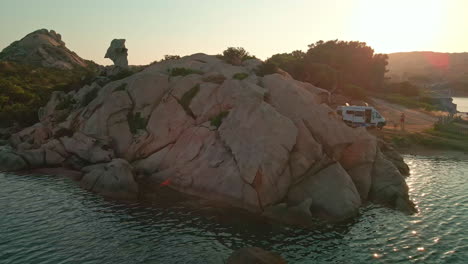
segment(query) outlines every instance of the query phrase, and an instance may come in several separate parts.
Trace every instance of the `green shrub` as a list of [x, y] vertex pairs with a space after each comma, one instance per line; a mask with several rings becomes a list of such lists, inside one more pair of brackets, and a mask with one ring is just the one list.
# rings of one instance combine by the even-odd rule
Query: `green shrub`
[[223, 119], [228, 116], [229, 112], [230, 111], [223, 111], [216, 116], [211, 119], [210, 118], [210, 122], [211, 126], [215, 126], [213, 127], [219, 128], [222, 123]]
[[77, 103], [76, 102], [73, 98], [72, 96], [65, 96], [65, 98], [54, 108], [57, 110], [63, 110], [72, 108], [73, 105]]
[[246, 79], [249, 75], [246, 73], [237, 73], [233, 75], [233, 79], [242, 80]]
[[127, 119], [131, 133], [134, 134], [139, 130], [141, 129], [145, 129], [147, 124], [147, 120], [146, 120], [142, 117], [140, 112], [138, 112], [134, 114], [131, 112], [129, 112], [127, 118]]
[[185, 68], [173, 68], [168, 70], [171, 77], [180, 76], [186, 76], [192, 74], [203, 74], [203, 72], [196, 70]]
[[218, 84], [222, 84], [226, 79], [227, 78], [223, 76], [225, 75], [219, 74], [217, 75], [211, 75], [203, 78], [204, 83], [205, 82], [209, 82]]
[[196, 118], [195, 117], [189, 106], [192, 100], [198, 93], [200, 89], [200, 85], [198, 84], [197, 84], [188, 91], [184, 93], [182, 97], [179, 102], [187, 114], [194, 118]]
[[81, 103], [81, 107], [85, 107], [86, 106], [97, 97], [99, 90], [98, 88], [94, 88], [85, 95]]
[[124, 91], [126, 90], [127, 84], [128, 83], [123, 83], [121, 84], [114, 89], [113, 92]]
[[273, 74], [278, 72], [278, 66], [275, 64], [271, 62], [267, 61], [258, 67], [255, 71], [256, 75], [263, 77], [263, 76]]
[[163, 61], [170, 60], [174, 60], [182, 58], [178, 55], [164, 55], [164, 57]]
[[216, 57], [220, 58], [233, 65], [241, 65], [243, 61], [250, 59], [254, 59], [255, 57], [256, 56], [251, 56], [244, 48], [240, 47], [229, 47], [224, 51], [223, 52], [223, 56], [219, 55]]
[[[82, 68], [78, 68], [71, 70], [63, 70], [51, 68], [47, 68], [9, 62], [0, 62], [0, 126], [10, 126], [15, 122], [22, 126], [28, 126], [38, 122], [38, 117], [37, 113], [38, 109], [46, 104], [54, 91], [61, 91], [68, 92], [80, 88], [86, 84], [88, 84], [95, 78], [96, 74], [92, 67], [86, 69]], [[66, 107], [65, 103], [58, 108]]]

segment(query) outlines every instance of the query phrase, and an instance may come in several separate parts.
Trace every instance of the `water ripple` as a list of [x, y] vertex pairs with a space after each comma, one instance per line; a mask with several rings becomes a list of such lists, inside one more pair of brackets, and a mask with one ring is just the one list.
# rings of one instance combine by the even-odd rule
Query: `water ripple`
[[247, 246], [258, 246], [281, 253], [292, 263], [463, 263], [468, 257], [468, 186], [467, 181], [468, 165], [467, 161], [456, 161], [443, 158], [430, 158], [418, 156], [405, 156], [406, 161], [410, 164], [412, 175], [408, 179], [411, 197], [418, 206], [420, 213], [410, 216], [371, 204], [361, 209], [360, 216], [352, 222], [339, 225], [327, 225], [311, 231], [282, 226], [272, 226], [265, 223], [239, 217], [232, 212], [194, 208], [181, 203], [148, 205], [113, 202], [77, 188], [76, 183], [66, 179], [35, 175], [19, 176], [0, 173], [0, 263], [86, 263], [223, 263], [234, 249]]

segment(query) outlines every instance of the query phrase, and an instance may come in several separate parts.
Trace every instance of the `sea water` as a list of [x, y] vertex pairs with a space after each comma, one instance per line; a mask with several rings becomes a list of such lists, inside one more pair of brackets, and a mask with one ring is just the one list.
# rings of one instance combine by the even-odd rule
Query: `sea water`
[[128, 204], [109, 201], [99, 196], [80, 189], [75, 182], [64, 178], [35, 175], [20, 176], [9, 174], [0, 174], [0, 263], [84, 263], [109, 263], [113, 264], [144, 263], [224, 263], [232, 251], [242, 247], [255, 246], [280, 253], [291, 263], [468, 263], [468, 161], [418, 156], [405, 156], [413, 174], [407, 179], [411, 196], [420, 211], [412, 216], [372, 204], [363, 207], [358, 217], [347, 223], [336, 225], [326, 225], [310, 230], [238, 220], [237, 215], [216, 211], [212, 212], [174, 202], [148, 205], [138, 203]]

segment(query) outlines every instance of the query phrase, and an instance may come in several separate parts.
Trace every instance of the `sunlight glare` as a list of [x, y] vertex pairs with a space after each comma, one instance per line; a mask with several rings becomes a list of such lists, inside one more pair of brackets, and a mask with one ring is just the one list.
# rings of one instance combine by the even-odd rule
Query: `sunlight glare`
[[436, 0], [414, 0], [410, 1], [404, 0], [383, 1], [367, 0], [362, 0], [356, 6], [351, 18], [350, 29], [357, 38], [366, 42], [375, 48], [376, 52], [383, 53], [402, 51], [424, 50], [430, 44], [438, 41], [441, 36], [445, 11], [445, 5], [444, 1]]

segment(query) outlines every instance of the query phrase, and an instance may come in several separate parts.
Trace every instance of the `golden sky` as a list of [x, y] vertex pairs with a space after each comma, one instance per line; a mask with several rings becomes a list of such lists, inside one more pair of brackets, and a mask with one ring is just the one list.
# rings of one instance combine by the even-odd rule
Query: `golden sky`
[[228, 46], [241, 46], [258, 57], [264, 59], [276, 53], [289, 52], [300, 49], [307, 50], [307, 45], [320, 40], [357, 40], [366, 42], [378, 52], [383, 53], [403, 51], [424, 51], [457, 52], [468, 51], [468, 0], [239, 0], [235, 1], [211, 0], [141, 0], [137, 1], [119, 0], [40, 0], [24, 0], [6, 1], [0, 0], [0, 50], [30, 32], [42, 28], [53, 29], [62, 34], [67, 46], [84, 58], [93, 60], [102, 64], [108, 64], [112, 61], [103, 58], [110, 41], [114, 38], [126, 38], [129, 51], [129, 63], [134, 64], [146, 64], [162, 57], [166, 54], [186, 55], [201, 52], [212, 54], [220, 53]]

